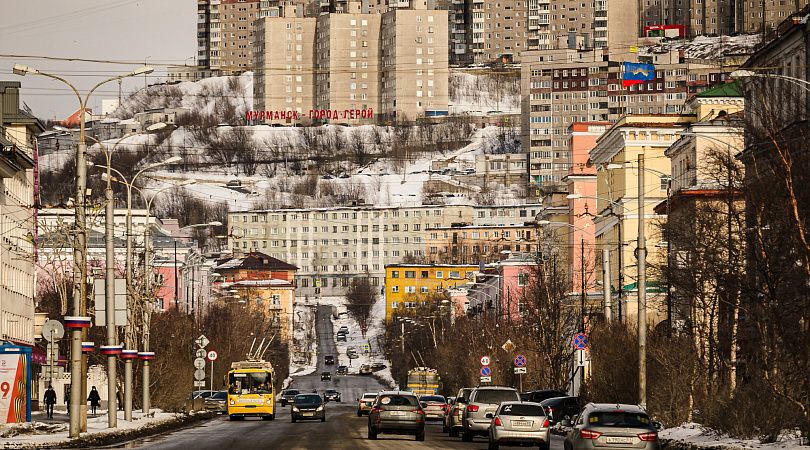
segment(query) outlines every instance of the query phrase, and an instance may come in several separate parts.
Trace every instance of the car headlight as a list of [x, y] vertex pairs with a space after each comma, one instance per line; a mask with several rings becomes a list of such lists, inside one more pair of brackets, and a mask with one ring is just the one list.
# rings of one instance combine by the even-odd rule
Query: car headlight
[[322, 405], [318, 407], [317, 410], [318, 411], [322, 411], [324, 408]]
[[266, 403], [268, 405], [272, 405], [272, 398], [267, 398]]
[[299, 409], [297, 407], [293, 406], [292, 409], [293, 412], [299, 412]]
[[229, 402], [230, 405], [235, 405], [235, 401], [234, 399], [230, 399]]

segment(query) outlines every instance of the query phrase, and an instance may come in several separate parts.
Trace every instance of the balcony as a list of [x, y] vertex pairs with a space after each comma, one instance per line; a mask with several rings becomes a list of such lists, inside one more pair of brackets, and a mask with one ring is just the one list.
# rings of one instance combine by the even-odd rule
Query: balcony
[[283, 310], [283, 306], [280, 304], [269, 304], [267, 308], [270, 310]]

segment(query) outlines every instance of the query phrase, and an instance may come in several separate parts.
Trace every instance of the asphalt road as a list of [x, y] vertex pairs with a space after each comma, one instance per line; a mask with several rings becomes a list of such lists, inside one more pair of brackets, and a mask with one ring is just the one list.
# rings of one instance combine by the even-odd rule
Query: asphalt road
[[[357, 399], [364, 392], [375, 392], [386, 388], [374, 377], [357, 375], [333, 376], [332, 381], [320, 381], [320, 373], [326, 370], [333, 372], [339, 364], [347, 364], [346, 355], [336, 355], [330, 319], [331, 307], [319, 307], [316, 316], [316, 327], [319, 341], [318, 368], [314, 373], [294, 378], [293, 386], [305, 393], [314, 389], [319, 393], [331, 388], [337, 389], [342, 395], [341, 403], [331, 402], [327, 404], [326, 422], [310, 421], [291, 423], [288, 407], [278, 407], [275, 421], [265, 421], [253, 418], [232, 422], [225, 415], [182, 430], [114, 446], [112, 448], [176, 449], [189, 450], [264, 448], [285, 449], [430, 449], [436, 448], [459, 449], [484, 449], [488, 446], [484, 437], [476, 437], [472, 443], [465, 443], [442, 432], [442, 424], [437, 421], [428, 422], [426, 428], [426, 438], [424, 442], [416, 442], [413, 436], [402, 436], [381, 434], [375, 442], [367, 439], [367, 416], [357, 417]], [[333, 354], [338, 360], [335, 365], [323, 365], [323, 355]], [[562, 438], [554, 436], [551, 443], [552, 450], [562, 450]]]

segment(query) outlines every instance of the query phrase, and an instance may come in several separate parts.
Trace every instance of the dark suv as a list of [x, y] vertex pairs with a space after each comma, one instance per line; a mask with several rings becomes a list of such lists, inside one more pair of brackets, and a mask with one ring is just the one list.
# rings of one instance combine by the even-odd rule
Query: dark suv
[[335, 360], [333, 355], [328, 355], [324, 357], [324, 364], [329, 365], [331, 365], [335, 363]]
[[[488, 386], [484, 387], [477, 387], [470, 393], [469, 400], [462, 415], [462, 440], [466, 442], [472, 441], [474, 435], [487, 435], [491, 421], [491, 415], [495, 413], [501, 403], [507, 401], [521, 402], [520, 394], [515, 388], [498, 386]], [[489, 413], [490, 417], [486, 417]]]
[[414, 434], [417, 441], [425, 441], [425, 414], [418, 399], [414, 393], [406, 391], [384, 391], [378, 394], [375, 402], [369, 414], [368, 425], [368, 433], [369, 439], [376, 440], [378, 433], [399, 434]]

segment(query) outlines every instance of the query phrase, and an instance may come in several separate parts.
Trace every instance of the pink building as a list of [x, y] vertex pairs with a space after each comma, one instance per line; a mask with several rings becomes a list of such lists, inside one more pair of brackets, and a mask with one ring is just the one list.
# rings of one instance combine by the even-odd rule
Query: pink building
[[516, 320], [521, 317], [523, 300], [531, 288], [531, 282], [535, 275], [536, 260], [534, 254], [513, 254], [510, 258], [496, 263], [494, 268], [488, 268], [478, 276], [475, 284], [468, 290], [469, 310], [472, 314], [492, 310], [505, 320]]
[[612, 124], [605, 122], [574, 122], [569, 128], [569, 162], [568, 175], [562, 179], [567, 185], [569, 197], [568, 243], [567, 247], [568, 255], [570, 292], [583, 292], [591, 292], [595, 291], [595, 272], [596, 258], [594, 216], [600, 213], [597, 207], [597, 167], [589, 163], [589, 152], [595, 145], [597, 140]]

